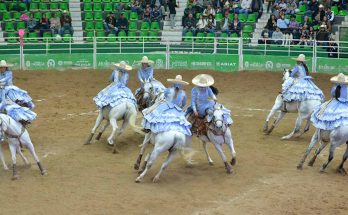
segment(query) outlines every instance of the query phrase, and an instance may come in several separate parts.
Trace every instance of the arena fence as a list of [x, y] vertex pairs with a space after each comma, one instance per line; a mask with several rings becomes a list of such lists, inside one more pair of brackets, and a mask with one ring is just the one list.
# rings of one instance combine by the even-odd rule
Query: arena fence
[[183, 42], [160, 41], [160, 38], [151, 38], [145, 41], [145, 38], [136, 38], [131, 42], [124, 38], [119, 39], [111, 42], [106, 38], [88, 38], [90, 42], [80, 43], [72, 42], [77, 39], [72, 37], [69, 41], [48, 41], [36, 42], [25, 41], [23, 45], [15, 44], [0, 45], [0, 52], [5, 60], [14, 64], [15, 69], [30, 70], [51, 69], [55, 70], [76, 69], [100, 69], [111, 68], [113, 62], [126, 61], [131, 65], [136, 66], [143, 55], [146, 55], [155, 62], [155, 68], [162, 69], [208, 69], [227, 72], [246, 70], [271, 71], [281, 71], [285, 68], [292, 68], [294, 64], [293, 58], [301, 54], [305, 54], [307, 58], [307, 63], [313, 72], [332, 73], [344, 72], [348, 71], [348, 42], [335, 42], [336, 52], [329, 52], [330, 45], [329, 41], [325, 42], [309, 41], [301, 45], [297, 44], [295, 45], [286, 41], [278, 41], [278, 44], [269, 44], [266, 42], [251, 45], [248, 38], [184, 38]]

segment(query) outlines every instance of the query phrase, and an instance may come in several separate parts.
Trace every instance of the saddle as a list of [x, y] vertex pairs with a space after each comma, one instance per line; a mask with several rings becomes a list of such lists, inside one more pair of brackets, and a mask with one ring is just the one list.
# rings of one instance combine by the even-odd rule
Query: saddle
[[191, 131], [192, 133], [197, 135], [198, 136], [203, 136], [201, 135], [207, 136], [208, 127], [205, 118], [198, 117], [191, 113], [188, 117], [188, 121], [192, 124]]
[[147, 106], [146, 102], [143, 100], [144, 92], [142, 88], [136, 95], [135, 93], [135, 96], [137, 103], [139, 111], [141, 111], [147, 108]]

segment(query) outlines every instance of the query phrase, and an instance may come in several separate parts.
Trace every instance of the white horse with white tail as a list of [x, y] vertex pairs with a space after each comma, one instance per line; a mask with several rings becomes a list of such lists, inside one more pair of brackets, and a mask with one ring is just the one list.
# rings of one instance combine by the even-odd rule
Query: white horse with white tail
[[[0, 113], [0, 138], [3, 139], [6, 137], [8, 139], [9, 147], [11, 154], [13, 166], [13, 172], [12, 179], [15, 180], [19, 178], [19, 175], [17, 171], [16, 161], [16, 157], [17, 151], [21, 155], [25, 163], [29, 165], [28, 160], [22, 155], [20, 150], [20, 146], [24, 146], [28, 148], [29, 151], [32, 155], [38, 166], [40, 170], [41, 175], [47, 175], [47, 171], [43, 168], [37, 155], [35, 151], [34, 146], [32, 143], [28, 132], [24, 126], [7, 115]], [[0, 151], [1, 158], [3, 156], [1, 150]], [[4, 168], [6, 165], [3, 160]]]
[[[312, 96], [308, 96], [309, 99], [304, 99], [303, 101], [299, 101], [285, 102], [282, 94], [279, 94], [276, 98], [275, 103], [272, 108], [266, 119], [263, 130], [268, 136], [279, 123], [286, 113], [298, 113], [298, 117], [297, 117], [294, 130], [289, 134], [280, 138], [283, 140], [289, 139], [293, 137], [298, 137], [309, 130], [310, 124], [310, 117], [315, 107], [319, 106], [323, 101], [323, 94], [319, 92], [318, 95]], [[283, 75], [283, 81], [285, 85], [290, 78], [292, 82], [297, 82], [291, 76], [292, 71], [285, 69]], [[269, 129], [268, 124], [273, 115], [280, 110], [280, 112]], [[301, 125], [303, 120], [307, 121], [303, 131], [301, 133]], [[288, 86], [291, 87], [293, 86]]]

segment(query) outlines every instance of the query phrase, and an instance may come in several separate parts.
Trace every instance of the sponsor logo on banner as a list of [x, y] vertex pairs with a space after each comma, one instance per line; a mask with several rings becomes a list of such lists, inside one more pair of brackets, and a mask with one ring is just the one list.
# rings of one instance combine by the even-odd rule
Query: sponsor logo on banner
[[[55, 60], [51, 59], [50, 58], [47, 62], [47, 66], [48, 68], [53, 67], [55, 67]], [[59, 66], [59, 61], [58, 64]]]
[[265, 67], [267, 70], [272, 70], [273, 68], [273, 62], [271, 61], [267, 61]]
[[162, 59], [157, 59], [155, 62], [156, 67], [159, 68], [164, 68], [164, 63]]

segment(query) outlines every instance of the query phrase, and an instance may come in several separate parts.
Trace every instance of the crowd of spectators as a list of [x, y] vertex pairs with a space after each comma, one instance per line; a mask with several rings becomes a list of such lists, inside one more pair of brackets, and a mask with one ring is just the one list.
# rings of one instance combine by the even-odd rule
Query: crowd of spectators
[[[262, 9], [263, 1], [261, 0], [243, 0], [239, 1], [225, 0], [189, 0], [188, 7], [185, 9], [183, 18], [182, 19], [183, 32], [183, 36], [185, 36], [187, 32], [192, 32], [195, 36], [198, 32], [207, 33], [216, 33], [217, 31], [226, 32], [228, 35], [235, 34], [240, 37], [241, 33], [242, 25], [238, 18], [238, 14], [247, 14], [257, 12], [261, 16], [263, 8]], [[216, 19], [217, 14], [219, 14], [223, 17], [221, 21], [217, 22]]]
[[318, 45], [323, 45], [327, 46], [332, 34], [332, 27], [335, 23], [335, 16], [331, 9], [332, 5], [336, 5], [343, 9], [344, 9], [346, 4], [342, 0], [336, 1], [324, 0], [320, 3], [316, 0], [304, 0], [300, 1], [296, 0], [278, 0], [274, 1], [269, 1], [268, 10], [272, 11], [271, 15], [264, 29], [261, 33], [261, 39], [258, 40], [260, 44], [264, 43], [268, 44], [273, 43], [281, 45], [298, 44], [302, 46], [313, 45], [313, 41], [317, 40]]

